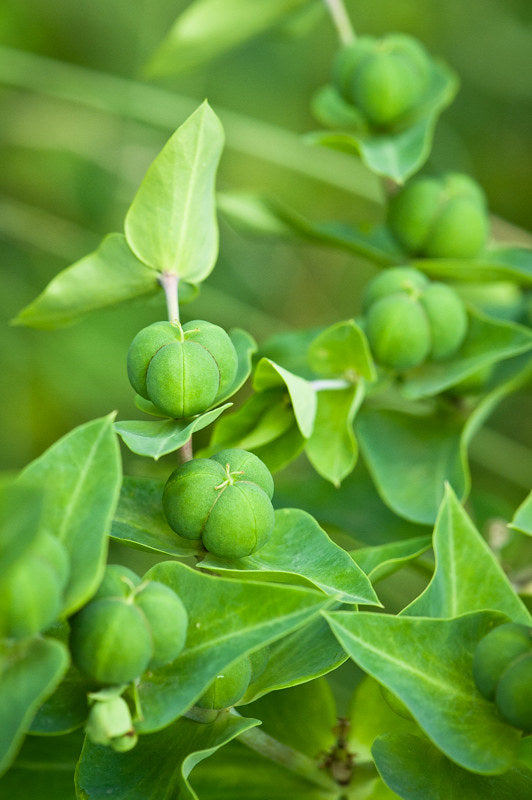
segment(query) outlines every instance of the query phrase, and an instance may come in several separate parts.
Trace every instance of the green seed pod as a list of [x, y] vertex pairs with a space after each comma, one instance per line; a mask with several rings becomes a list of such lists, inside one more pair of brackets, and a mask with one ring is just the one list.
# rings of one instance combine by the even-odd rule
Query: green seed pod
[[370, 281], [365, 287], [362, 298], [362, 308], [365, 313], [373, 303], [382, 298], [391, 294], [404, 293], [415, 298], [430, 285], [429, 279], [420, 271], [412, 267], [405, 266], [386, 269]]
[[108, 597], [128, 598], [136, 587], [141, 583], [140, 577], [132, 570], [122, 565], [108, 564], [105, 568], [104, 576], [92, 600]]
[[[273, 530], [274, 514], [269, 494], [259, 485], [246, 477], [253, 476], [271, 492], [272, 483], [258, 459], [245, 451], [231, 450], [221, 457], [224, 466], [215, 459], [195, 459], [180, 466], [170, 476], [163, 492], [163, 507], [170, 526], [180, 535], [190, 539], [202, 539], [205, 548], [216, 555], [226, 557], [242, 557], [250, 554], [263, 545]], [[233, 463], [243, 468], [233, 470]]]
[[70, 647], [74, 663], [89, 677], [102, 684], [120, 684], [132, 682], [145, 671], [153, 655], [153, 643], [151, 633], [144, 614], [132, 604], [118, 598], [101, 598], [91, 602], [71, 619]]
[[377, 45], [377, 39], [368, 36], [366, 37], [359, 37], [351, 44], [342, 47], [336, 54], [333, 60], [332, 67], [331, 80], [333, 85], [345, 100], [351, 103], [353, 102], [352, 87], [352, 83], [353, 75], [361, 62], [368, 56], [372, 55]]
[[251, 668], [248, 656], [240, 659], [224, 669], [214, 680], [206, 691], [196, 703], [200, 708], [211, 709], [223, 709], [232, 706], [236, 703], [243, 697], [250, 682], [251, 676]]
[[411, 254], [436, 258], [474, 258], [485, 247], [488, 234], [488, 220], [485, 198], [479, 186], [466, 175], [451, 173], [440, 179], [422, 178], [410, 182], [390, 200], [387, 222], [392, 232], [403, 247]]
[[128, 354], [128, 376], [133, 387], [141, 396], [155, 404], [165, 414], [178, 418], [193, 416], [206, 410], [229, 388], [237, 372], [238, 359], [235, 349], [227, 333], [220, 327], [201, 320], [197, 320], [182, 326], [165, 322], [155, 323], [139, 332], [132, 342]]
[[464, 342], [468, 326], [468, 319], [466, 310], [463, 302], [456, 292], [450, 287], [442, 283], [431, 283], [420, 296], [420, 302], [423, 307], [428, 318], [431, 331], [432, 343], [430, 358], [440, 360], [447, 358], [454, 354]]
[[509, 665], [501, 676], [496, 688], [495, 697], [496, 704], [503, 718], [513, 726], [522, 730], [526, 733], [532, 732], [532, 650], [518, 658]]
[[95, 744], [104, 745], [113, 745], [112, 740], [128, 736], [130, 738], [135, 735], [134, 729], [129, 708], [125, 700], [119, 696], [104, 700], [96, 700], [91, 707], [85, 730], [90, 741]]
[[62, 600], [62, 592], [58, 576], [52, 565], [33, 551], [26, 553], [9, 568], [0, 580], [0, 637], [5, 637], [18, 639], [34, 635], [44, 630], [54, 622], [60, 613]]
[[149, 581], [135, 594], [134, 601], [136, 605], [145, 615], [152, 635], [154, 652], [153, 656], [148, 665], [148, 669], [155, 669], [172, 661], [177, 657], [184, 647], [187, 633], [188, 617], [185, 607], [176, 593], [169, 587], [157, 581]]
[[239, 448], [231, 448], [220, 451], [212, 456], [211, 460], [219, 463], [225, 468], [228, 464], [231, 472], [236, 474], [239, 481], [249, 481], [258, 485], [267, 495], [271, 500], [274, 492], [274, 482], [270, 472], [264, 463], [257, 456], [250, 452]]
[[110, 743], [113, 750], [116, 752], [124, 753], [129, 751], [135, 747], [138, 741], [138, 736], [134, 730], [133, 730], [122, 736], [112, 739]]
[[494, 698], [497, 685], [507, 667], [522, 655], [532, 651], [532, 628], [516, 623], [507, 623], [496, 627], [480, 640], [475, 649], [473, 660], [473, 675], [475, 683], [480, 693], [490, 700]]
[[383, 297], [371, 306], [367, 314], [365, 328], [371, 349], [377, 360], [383, 365], [402, 370], [417, 366], [423, 362], [430, 352], [432, 341], [430, 326], [426, 313], [418, 301], [404, 294], [397, 293]]

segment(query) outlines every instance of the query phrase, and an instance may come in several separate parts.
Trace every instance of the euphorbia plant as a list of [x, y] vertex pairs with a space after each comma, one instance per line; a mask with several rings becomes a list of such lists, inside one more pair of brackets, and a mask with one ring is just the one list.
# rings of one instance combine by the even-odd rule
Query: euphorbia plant
[[[143, 420], [115, 421], [115, 414], [86, 423], [68, 434], [1, 488], [0, 608], [2, 615], [0, 756], [5, 784], [30, 797], [34, 760], [61, 766], [76, 753], [71, 784], [63, 796], [86, 798], [334, 798], [528, 798], [532, 789], [530, 613], [462, 505], [470, 489], [467, 443], [499, 400], [524, 384], [531, 375], [532, 331], [521, 321], [501, 320], [468, 300], [469, 283], [490, 288], [498, 280], [530, 285], [530, 251], [487, 245], [488, 216], [481, 189], [466, 175], [416, 179], [392, 195], [386, 224], [373, 231], [315, 226], [271, 199], [267, 212], [295, 234], [358, 250], [384, 270], [364, 290], [361, 315], [310, 331], [284, 333], [258, 346], [249, 332], [200, 319], [182, 320], [189, 299], [214, 268], [218, 247], [214, 181], [223, 143], [222, 126], [206, 102], [180, 126], [149, 168], [125, 217], [124, 233], [109, 234], [97, 250], [61, 273], [17, 319], [29, 325], [68, 316], [161, 289], [169, 316], [138, 331], [123, 361]], [[339, 3], [328, 2], [343, 41], [332, 70], [332, 82], [316, 95], [317, 116], [339, 130], [314, 135], [315, 141], [352, 150], [389, 182], [403, 182], [424, 163], [437, 114], [454, 94], [455, 76], [413, 40], [400, 36], [356, 39]], [[305, 453], [320, 479], [311, 486], [336, 486], [335, 503], [355, 504], [347, 477], [357, 473], [359, 446], [375, 489], [389, 509], [412, 524], [409, 533], [372, 546], [349, 548], [345, 533], [328, 525], [328, 507], [302, 490], [299, 506], [286, 508], [276, 498], [273, 475]], [[377, 581], [414, 562], [425, 577], [422, 589], [393, 615], [378, 596]], [[146, 460], [176, 454], [163, 480], [159, 477], [122, 474], [117, 439]], [[338, 720], [333, 693], [335, 671], [350, 658], [359, 668], [346, 718]], [[151, 566], [141, 576], [126, 563], [106, 563], [109, 540], [152, 555]], [[532, 502], [528, 498], [515, 514], [513, 527], [532, 535]], [[201, 0], [186, 13], [203, 15], [215, 0]], [[198, 451], [196, 432], [214, 426]], [[252, 375], [244, 401], [235, 395]], [[74, 286], [78, 291], [75, 309], [67, 310]], [[380, 524], [367, 508], [367, 528]], [[171, 61], [167, 45], [156, 63]]]

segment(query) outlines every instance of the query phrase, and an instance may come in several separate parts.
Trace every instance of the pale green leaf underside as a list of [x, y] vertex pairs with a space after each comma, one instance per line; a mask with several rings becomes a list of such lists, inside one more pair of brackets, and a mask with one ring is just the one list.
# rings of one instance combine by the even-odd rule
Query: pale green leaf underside
[[307, 439], [312, 432], [317, 408], [316, 392], [310, 383], [304, 379], [290, 372], [269, 359], [263, 358], [258, 362], [255, 372], [253, 382], [254, 389], [258, 392], [285, 385], [289, 393], [293, 409], [298, 426], [303, 436]]
[[513, 528], [526, 534], [532, 536], [532, 491], [519, 507], [516, 512], [510, 526]]

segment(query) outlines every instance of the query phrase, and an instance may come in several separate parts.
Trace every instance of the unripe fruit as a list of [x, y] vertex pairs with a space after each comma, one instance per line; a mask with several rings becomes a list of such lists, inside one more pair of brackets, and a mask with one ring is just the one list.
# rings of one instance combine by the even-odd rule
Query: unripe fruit
[[[128, 705], [122, 697], [114, 697], [104, 700], [96, 700], [91, 708], [85, 729], [86, 734], [92, 743], [102, 745], [109, 745], [121, 752], [134, 746], [137, 738], [134, 729]], [[118, 748], [115, 747], [115, 740], [118, 740]], [[129, 743], [129, 747], [123, 748], [126, 743]]]
[[420, 302], [423, 307], [428, 318], [431, 331], [432, 344], [429, 357], [435, 360], [441, 360], [449, 357], [455, 353], [465, 340], [468, 326], [468, 317], [463, 301], [452, 288], [442, 283], [431, 283], [420, 296]]
[[418, 301], [405, 294], [397, 293], [381, 298], [371, 306], [367, 314], [365, 328], [371, 349], [377, 360], [382, 364], [402, 371], [419, 365], [426, 359], [431, 349], [432, 343], [430, 327], [426, 313]]
[[383, 297], [400, 292], [416, 298], [431, 284], [425, 274], [414, 268], [405, 266], [406, 267], [396, 267], [384, 270], [374, 278], [366, 285], [362, 297], [362, 308], [365, 313], [371, 305]]
[[131, 603], [118, 598], [101, 598], [91, 602], [71, 619], [70, 647], [73, 659], [77, 667], [89, 677], [102, 684], [120, 684], [132, 682], [145, 671], [153, 655], [153, 641], [147, 621], [143, 613]]
[[131, 594], [135, 587], [141, 583], [140, 577], [130, 569], [122, 565], [108, 564], [105, 568], [104, 576], [92, 600], [105, 597], [111, 597], [126, 598]]
[[135, 605], [143, 612], [148, 622], [153, 641], [153, 656], [148, 665], [148, 669], [154, 669], [172, 661], [177, 657], [184, 647], [187, 633], [188, 617], [186, 610], [181, 600], [171, 588], [157, 581], [149, 581], [134, 596]]
[[472, 258], [478, 255], [486, 244], [488, 233], [488, 219], [485, 199], [479, 186], [466, 175], [451, 173], [440, 179], [430, 178], [420, 178], [410, 183], [391, 199], [388, 214], [388, 225], [397, 239], [410, 254], [433, 258]]
[[131, 344], [128, 354], [128, 376], [133, 387], [141, 396], [155, 404], [162, 412], [176, 418], [193, 416], [207, 410], [228, 388], [235, 378], [238, 362], [236, 351], [227, 333], [220, 327], [201, 320], [194, 320], [182, 326], [167, 322], [158, 322], [140, 331]]
[[503, 673], [511, 663], [524, 654], [532, 651], [532, 628], [516, 623], [506, 623], [495, 628], [479, 641], [474, 652], [473, 665], [473, 676], [478, 690], [488, 699], [494, 698], [497, 685]]
[[61, 587], [57, 574], [50, 563], [33, 552], [28, 552], [12, 565], [0, 581], [0, 637], [21, 638], [34, 635], [46, 629], [59, 615], [61, 608]]
[[360, 37], [353, 43], [339, 52], [333, 65], [332, 81], [345, 100], [352, 103], [364, 116], [369, 124], [377, 128], [390, 128], [407, 120], [419, 105], [427, 90], [429, 71], [429, 61], [426, 53], [419, 43], [407, 36], [396, 35], [377, 39], [370, 37]]
[[227, 667], [216, 677], [207, 690], [195, 704], [201, 708], [210, 709], [223, 709], [232, 706], [236, 703], [243, 697], [250, 682], [251, 676], [251, 669], [250, 662], [248, 657], [244, 657]]
[[528, 733], [532, 731], [532, 651], [514, 660], [503, 673], [497, 685], [495, 696], [496, 704], [503, 718], [512, 725]]
[[273, 530], [274, 514], [270, 498], [273, 491], [273, 481], [266, 468], [259, 459], [246, 451], [231, 448], [210, 459], [195, 459], [180, 466], [170, 476], [163, 492], [163, 507], [170, 526], [180, 535], [190, 539], [202, 540], [207, 550], [219, 556], [239, 558], [248, 555], [263, 546]]

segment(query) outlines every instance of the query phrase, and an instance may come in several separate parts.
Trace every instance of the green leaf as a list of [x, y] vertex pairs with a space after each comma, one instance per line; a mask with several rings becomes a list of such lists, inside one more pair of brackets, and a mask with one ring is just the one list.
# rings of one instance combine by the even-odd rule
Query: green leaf
[[65, 616], [81, 607], [95, 591], [103, 574], [107, 550], [107, 537], [119, 494], [121, 478], [121, 467], [118, 443], [113, 428], [113, 414], [81, 425], [59, 440], [37, 459], [27, 466], [21, 474], [21, 481], [43, 488], [44, 494], [42, 523], [60, 539], [69, 553], [71, 569], [69, 582], [65, 592]]
[[162, 506], [162, 495], [165, 482], [150, 478], [125, 476], [123, 482], [117, 509], [112, 524], [110, 535], [113, 540], [143, 550], [177, 557], [184, 556], [192, 556], [204, 552], [200, 542], [192, 541], [179, 536], [169, 527]]
[[221, 413], [233, 404], [227, 403], [192, 419], [181, 420], [167, 419], [159, 421], [127, 421], [115, 423], [115, 431], [120, 435], [124, 442], [131, 451], [142, 456], [152, 457], [156, 460], [163, 456], [176, 451], [192, 438], [193, 433], [206, 427], [219, 417]]
[[451, 489], [447, 485], [436, 523], [433, 540], [437, 568], [428, 586], [401, 614], [411, 616], [447, 618], [482, 609], [494, 609], [502, 612], [515, 621], [529, 626], [532, 622], [531, 616], [519, 598], [486, 542], [479, 534]]
[[117, 232], [105, 237], [96, 250], [59, 273], [33, 302], [20, 311], [13, 324], [45, 329], [59, 328], [76, 322], [92, 312], [140, 296], [153, 293], [160, 289], [156, 272], [138, 259], [129, 248], [124, 236]]
[[147, 73], [151, 76], [174, 75], [199, 66], [263, 32], [284, 19], [292, 12], [306, 4], [309, 0], [255, 0], [252, 6], [245, 0], [196, 0], [185, 9], [177, 19], [146, 68]]
[[321, 594], [305, 588], [248, 582], [204, 575], [178, 562], [162, 562], [150, 569], [144, 578], [161, 581], [178, 593], [186, 607], [190, 621], [185, 650], [170, 664], [142, 677], [139, 687], [139, 693], [144, 719], [138, 726], [140, 731], [149, 732], [164, 727], [179, 716], [198, 699], [219, 671], [246, 653], [262, 647], [296, 629], [317, 615], [330, 601]]
[[253, 382], [254, 390], [259, 392], [285, 385], [288, 391], [297, 423], [302, 435], [307, 438], [311, 435], [314, 424], [317, 406], [316, 392], [310, 383], [304, 379], [290, 372], [269, 359], [261, 358], [256, 367]]
[[373, 584], [392, 574], [427, 551], [431, 546], [431, 538], [427, 536], [420, 536], [406, 540], [377, 546], [362, 548], [350, 551], [350, 555], [368, 576]]
[[296, 458], [304, 449], [305, 440], [298, 426], [295, 422], [287, 431], [277, 438], [260, 447], [255, 448], [253, 451], [265, 464], [272, 474], [284, 468]]
[[205, 279], [213, 268], [218, 252], [218, 232], [215, 210], [214, 180], [223, 145], [223, 130], [217, 117], [205, 101], [173, 135], [150, 166], [130, 207], [125, 220], [125, 232], [128, 244], [141, 261], [159, 271], [175, 274], [182, 280], [197, 283]]
[[321, 616], [313, 619], [297, 630], [270, 645], [270, 655], [265, 670], [250, 685], [240, 704], [246, 704], [272, 691], [291, 687], [302, 684], [331, 672], [347, 660], [345, 652], [331, 631], [326, 621]]
[[287, 393], [284, 389], [272, 389], [252, 395], [237, 411], [225, 416], [215, 427], [207, 453], [211, 453], [226, 447], [238, 447], [249, 450], [253, 450], [279, 437], [292, 427], [294, 423], [294, 416]]
[[305, 452], [314, 469], [323, 477], [338, 487], [344, 478], [354, 469], [358, 456], [358, 446], [353, 429], [353, 421], [365, 394], [365, 386], [363, 380], [356, 386], [339, 390], [322, 390], [318, 392], [318, 402], [314, 430], [305, 443]]
[[229, 573], [232, 577], [245, 577], [242, 573], [249, 573], [254, 580], [287, 581], [293, 575], [302, 577], [315, 587], [345, 603], [362, 603], [378, 605], [379, 601], [366, 576], [345, 551], [331, 540], [313, 517], [300, 509], [283, 509], [275, 511], [275, 525], [273, 533], [267, 543], [254, 554], [240, 559], [225, 559], [210, 554], [200, 563], [201, 567], [219, 572]]
[[333, 148], [352, 152], [360, 156], [364, 164], [377, 174], [402, 183], [422, 166], [430, 153], [434, 131], [438, 116], [445, 107], [451, 103], [458, 89], [458, 81], [455, 73], [441, 63], [432, 60], [431, 82], [427, 92], [427, 100], [422, 111], [422, 115], [410, 125], [395, 132], [384, 134], [375, 133], [371, 131], [342, 133], [320, 133], [312, 135], [313, 141]]
[[33, 542], [39, 532], [43, 500], [43, 494], [41, 488], [8, 481], [0, 484], [0, 576], [4, 573], [24, 552]]
[[487, 611], [468, 614], [451, 620], [388, 616], [383, 614], [336, 612], [325, 614], [336, 636], [353, 659], [366, 671], [394, 693], [404, 703], [419, 725], [440, 750], [455, 762], [469, 770], [485, 774], [497, 774], [508, 770], [515, 760], [519, 749], [520, 732], [503, 721], [493, 704], [480, 695], [473, 680], [472, 661], [476, 643], [494, 626], [504, 619], [500, 613]]
[[29, 733], [37, 735], [50, 735], [67, 734], [81, 727], [86, 721], [88, 714], [87, 694], [94, 690], [94, 684], [84, 677], [75, 666], [71, 665], [64, 676], [62, 680], [53, 693], [40, 707], [31, 723]]
[[22, 800], [26, 798], [53, 798], [53, 800], [75, 800], [74, 773], [84, 739], [79, 731], [74, 734], [65, 736], [59, 740], [55, 737], [40, 737], [30, 736], [26, 738], [18, 755], [8, 772], [0, 780], [0, 796], [14, 800]]
[[424, 738], [406, 733], [391, 733], [377, 739], [373, 747], [373, 752], [377, 768], [386, 782], [397, 795], [405, 800], [448, 800], [455, 797], [470, 800], [528, 800], [532, 793], [532, 771], [514, 768], [501, 775], [487, 776], [474, 774], [453, 763]]
[[259, 724], [259, 720], [233, 717], [224, 711], [214, 722], [206, 724], [186, 719], [180, 719], [160, 732], [142, 736], [134, 749], [125, 753], [116, 753], [111, 748], [94, 745], [87, 740], [84, 746], [76, 773], [76, 788], [79, 796], [87, 800], [104, 800], [111, 796], [117, 800], [158, 800], [163, 797], [178, 800], [198, 800], [198, 796], [188, 782], [189, 775], [196, 764], [213, 754], [218, 749], [243, 732]]
[[17, 753], [23, 737], [30, 725], [33, 716], [42, 702], [56, 687], [68, 666], [68, 652], [64, 645], [52, 639], [37, 637], [17, 642], [0, 642], [0, 774], [6, 770]]
[[510, 524], [510, 527], [528, 535], [532, 536], [532, 491], [519, 507], [516, 512]]
[[418, 399], [438, 394], [486, 366], [528, 351], [532, 349], [532, 331], [524, 326], [491, 318], [476, 310], [469, 309], [469, 325], [466, 339], [457, 354], [450, 359], [439, 362], [428, 362], [421, 366], [408, 371], [402, 385], [402, 394], [411, 399]]
[[513, 246], [497, 246], [488, 250], [476, 259], [420, 259], [413, 262], [415, 266], [431, 277], [450, 279], [460, 281], [487, 282], [501, 280], [507, 280], [529, 287], [532, 283], [532, 249]]
[[363, 330], [352, 320], [336, 323], [322, 332], [314, 339], [309, 348], [308, 355], [309, 364], [315, 372], [326, 377], [332, 377], [339, 376], [354, 380], [361, 376], [370, 381], [376, 380], [376, 373], [368, 342]]

